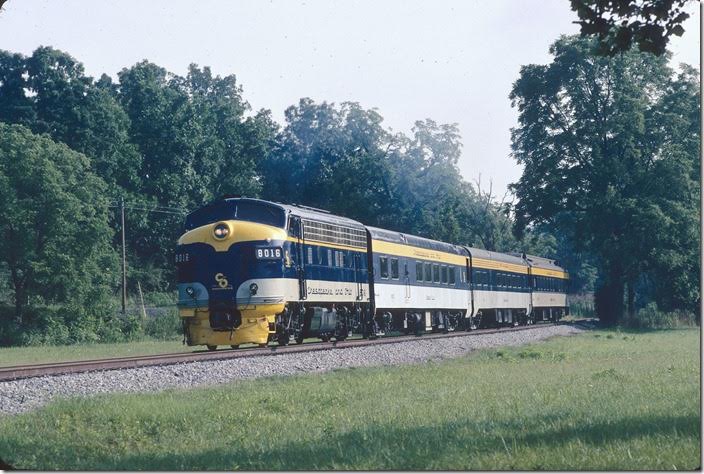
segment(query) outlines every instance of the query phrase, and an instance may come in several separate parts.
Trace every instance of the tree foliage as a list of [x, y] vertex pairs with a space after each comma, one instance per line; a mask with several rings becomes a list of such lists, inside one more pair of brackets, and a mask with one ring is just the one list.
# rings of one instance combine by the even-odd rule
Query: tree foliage
[[31, 324], [27, 319], [27, 307], [39, 304], [96, 305], [109, 294], [116, 283], [116, 254], [111, 245], [111, 239], [114, 232], [108, 225], [108, 203], [106, 184], [90, 170], [90, 161], [83, 155], [44, 136], [33, 134], [25, 126], [0, 124], [0, 240], [0, 260], [10, 272], [9, 280], [14, 296], [14, 318], [18, 324]]
[[40, 47], [29, 57], [0, 50], [0, 121], [25, 125], [35, 133], [47, 133], [55, 140], [91, 157], [91, 167], [109, 184], [109, 192], [115, 196], [123, 189], [139, 188], [141, 158], [131, 140], [129, 133], [129, 121], [124, 111], [108, 91], [94, 83], [92, 79], [84, 74], [83, 66], [68, 54], [49, 47]]
[[628, 51], [636, 44], [641, 52], [648, 52], [658, 55], [665, 54], [668, 41], [672, 35], [680, 36], [684, 33], [683, 22], [691, 16], [682, 10], [688, 0], [570, 0], [572, 9], [578, 13], [581, 36], [595, 36], [597, 40], [595, 50], [597, 54], [612, 56], [618, 53]]
[[612, 321], [619, 320], [626, 284], [628, 291], [629, 308], [632, 312], [638, 279], [646, 276], [656, 281], [658, 300], [665, 308], [691, 306], [698, 300], [699, 277], [697, 252], [699, 208], [698, 111], [699, 96], [697, 74], [687, 67], [676, 77], [666, 63], [667, 58], [630, 51], [613, 59], [590, 55], [594, 43], [580, 38], [563, 37], [550, 48], [554, 59], [550, 64], [524, 66], [510, 96], [519, 113], [519, 126], [512, 131], [513, 155], [525, 167], [522, 177], [513, 187], [519, 200], [516, 208], [518, 229], [529, 223], [544, 223], [562, 228], [578, 249], [588, 251], [598, 259], [600, 279], [597, 302], [605, 319]]

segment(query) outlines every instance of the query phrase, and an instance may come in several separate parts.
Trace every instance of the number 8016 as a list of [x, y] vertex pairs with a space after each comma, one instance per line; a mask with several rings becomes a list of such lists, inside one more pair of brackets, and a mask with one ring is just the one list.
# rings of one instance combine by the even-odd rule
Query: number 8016
[[256, 255], [258, 259], [276, 259], [281, 258], [282, 254], [281, 248], [276, 247], [272, 248], [256, 248]]

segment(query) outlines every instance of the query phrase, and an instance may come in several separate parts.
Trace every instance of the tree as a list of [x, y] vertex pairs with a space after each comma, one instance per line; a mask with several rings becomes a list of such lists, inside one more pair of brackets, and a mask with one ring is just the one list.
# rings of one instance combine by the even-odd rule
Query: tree
[[[676, 77], [667, 65], [667, 55], [661, 57], [630, 51], [614, 58], [592, 56], [593, 41], [563, 36], [549, 49], [554, 59], [549, 65], [530, 65], [522, 67], [519, 79], [514, 84], [510, 97], [519, 112], [519, 126], [512, 131], [513, 157], [525, 167], [522, 177], [512, 187], [518, 198], [516, 209], [517, 229], [531, 223], [555, 225], [571, 238], [578, 251], [587, 251], [597, 259], [599, 270], [596, 305], [601, 318], [613, 323], [621, 317], [624, 297], [627, 290], [629, 312], [634, 313], [636, 283], [641, 275], [648, 274], [672, 290], [672, 281], [666, 278], [663, 255], [678, 255], [688, 262], [674, 271], [697, 268], [699, 264], [692, 259], [698, 241], [686, 241], [698, 219], [698, 122], [698, 93], [692, 72]], [[678, 294], [691, 297], [697, 294], [699, 270], [695, 275], [689, 275]], [[678, 305], [691, 304], [691, 299], [686, 302], [678, 298]]]
[[85, 156], [44, 136], [35, 135], [24, 126], [0, 124], [0, 237], [0, 260], [9, 270], [11, 288], [14, 300], [14, 315], [18, 324], [29, 323], [25, 318], [28, 306], [57, 303], [79, 303], [91, 306], [107, 295], [116, 282], [117, 266], [116, 254], [111, 248], [112, 230], [108, 224], [108, 202], [105, 183], [91, 171], [90, 162]]
[[471, 243], [475, 235], [462, 226], [469, 221], [467, 208], [474, 197], [471, 186], [463, 182], [456, 166], [461, 147], [457, 125], [440, 125], [431, 120], [416, 121], [412, 137], [383, 129], [382, 118], [376, 110], [364, 110], [359, 104], [347, 102], [338, 106], [324, 102], [319, 104], [310, 99], [301, 99], [299, 104], [286, 110], [286, 125], [279, 137], [279, 145], [264, 166], [264, 197], [275, 200], [284, 200], [326, 209], [332, 212], [357, 219], [367, 224], [448, 241]]
[[47, 47], [40, 47], [29, 57], [0, 50], [0, 121], [25, 125], [36, 133], [47, 133], [56, 141], [64, 143], [73, 149], [90, 157], [93, 170], [106, 181], [113, 196], [121, 194], [124, 189], [133, 190], [139, 187], [139, 170], [141, 158], [132, 144], [128, 135], [129, 123], [127, 116], [108, 90], [95, 84], [91, 78], [85, 75], [82, 64], [66, 53]]
[[[142, 184], [138, 198], [148, 207], [158, 205], [181, 209], [193, 209], [225, 194], [259, 195], [261, 187], [258, 170], [273, 144], [276, 128], [267, 111], [260, 111], [252, 116], [245, 116], [250, 110], [234, 75], [223, 77], [212, 75], [208, 67], [201, 69], [192, 64], [186, 77], [177, 76], [152, 63], [143, 61], [121, 71], [115, 93], [130, 120], [130, 137], [144, 158], [140, 172]], [[161, 214], [157, 216], [134, 212], [131, 216], [132, 235], [129, 247], [134, 249], [137, 266], [149, 269], [141, 274], [150, 287], [174, 280], [170, 254], [162, 249], [171, 248], [182, 230], [183, 216], [176, 214]], [[113, 88], [107, 81], [100, 81], [106, 89]]]
[[570, 0], [572, 9], [577, 12], [580, 19], [577, 23], [581, 26], [580, 32], [582, 36], [597, 36], [596, 49], [597, 54], [612, 56], [620, 52], [629, 51], [633, 45], [637, 45], [640, 51], [661, 55], [665, 54], [667, 44], [671, 35], [681, 36], [684, 32], [683, 22], [691, 16], [682, 10], [688, 0]]
[[307, 98], [300, 100], [298, 105], [290, 107], [285, 111], [286, 125], [277, 139], [278, 145], [263, 166], [264, 197], [276, 201], [294, 202], [321, 208], [367, 222], [378, 222], [383, 214], [388, 212], [388, 173], [386, 157], [393, 145], [393, 137], [381, 126], [382, 118], [375, 110], [363, 110], [357, 103], [344, 103], [339, 107], [325, 102], [318, 104]]

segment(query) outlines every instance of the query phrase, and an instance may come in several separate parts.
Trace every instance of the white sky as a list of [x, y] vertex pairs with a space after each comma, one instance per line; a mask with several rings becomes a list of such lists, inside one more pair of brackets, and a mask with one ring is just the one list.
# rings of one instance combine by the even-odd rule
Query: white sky
[[[458, 123], [464, 147], [459, 165], [465, 179], [473, 182], [481, 175], [484, 189], [492, 179], [495, 193], [501, 197], [508, 184], [519, 179], [522, 170], [510, 157], [510, 128], [516, 125], [517, 114], [507, 97], [522, 64], [549, 62], [548, 47], [559, 35], [577, 33], [576, 14], [569, 9], [569, 0], [527, 0], [393, 1], [311, 0], [169, 1], [9, 0], [0, 13], [0, 48], [29, 55], [39, 45], [51, 46], [66, 51], [83, 63], [88, 74], [97, 77], [104, 72], [114, 77], [121, 69], [145, 58], [177, 74], [184, 75], [190, 62], [210, 66], [216, 75], [236, 74], [253, 109], [270, 108], [278, 122], [283, 123], [283, 111], [302, 97], [331, 102], [355, 101], [367, 108], [377, 108], [388, 127], [408, 133], [415, 120], [430, 118], [440, 123]], [[699, 64], [699, 10], [695, 1], [687, 9], [693, 15], [684, 25], [687, 33], [671, 42], [674, 63]]]

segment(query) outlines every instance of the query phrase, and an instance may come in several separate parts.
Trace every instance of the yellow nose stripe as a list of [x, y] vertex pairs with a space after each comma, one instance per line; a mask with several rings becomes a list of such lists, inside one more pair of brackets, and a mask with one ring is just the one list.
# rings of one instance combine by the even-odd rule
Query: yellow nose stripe
[[[181, 245], [195, 243], [203, 243], [212, 246], [217, 252], [227, 251], [232, 244], [240, 242], [257, 241], [269, 239], [274, 240], [286, 240], [287, 234], [285, 230], [277, 227], [251, 222], [230, 220], [228, 221], [221, 221], [196, 228], [185, 233], [179, 239], [177, 244]], [[213, 227], [220, 222], [226, 222], [232, 230], [231, 234], [225, 239], [216, 239], [213, 234]]]

